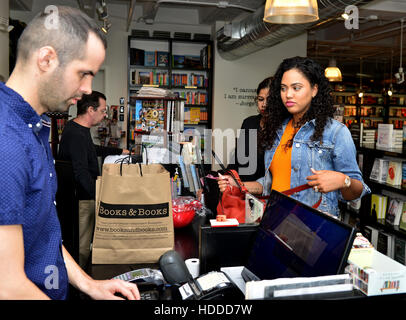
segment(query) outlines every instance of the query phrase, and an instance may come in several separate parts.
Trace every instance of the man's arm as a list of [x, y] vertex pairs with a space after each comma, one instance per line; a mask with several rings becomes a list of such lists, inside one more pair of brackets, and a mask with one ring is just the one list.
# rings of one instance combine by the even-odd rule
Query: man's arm
[[68, 274], [69, 282], [76, 288], [90, 296], [91, 298], [101, 300], [101, 299], [108, 300], [121, 300], [123, 299], [113, 294], [119, 293], [126, 297], [129, 300], [141, 299], [137, 286], [135, 284], [116, 279], [108, 280], [95, 280], [85, 273], [75, 261], [66, 249], [63, 246], [63, 255]]
[[9, 299], [15, 300], [32, 299], [38, 300], [41, 299], [49, 299], [49, 297], [45, 294], [31, 281], [26, 276], [24, 268], [24, 258], [25, 256], [24, 249], [22, 225], [0, 225], [0, 232], [0, 300]]

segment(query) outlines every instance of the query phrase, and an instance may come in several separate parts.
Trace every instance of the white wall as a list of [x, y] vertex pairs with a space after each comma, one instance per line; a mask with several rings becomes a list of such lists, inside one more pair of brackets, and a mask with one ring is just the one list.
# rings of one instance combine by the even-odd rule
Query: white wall
[[[251, 99], [242, 96], [250, 96], [255, 97], [256, 92], [250, 93], [244, 93], [245, 89], [253, 89], [255, 92], [259, 83], [267, 77], [272, 76], [283, 59], [297, 55], [302, 56], [306, 56], [307, 46], [307, 33], [303, 34], [274, 46], [251, 54], [247, 56], [234, 61], [228, 61], [223, 59], [216, 50], [214, 63], [215, 67], [214, 77], [213, 114], [213, 128], [218, 128], [224, 131], [229, 128], [235, 130], [240, 129], [243, 119], [251, 115], [257, 114], [256, 106]], [[223, 153], [230, 156], [230, 152], [234, 147], [234, 140], [232, 146], [228, 145], [228, 150], [215, 150], [224, 163], [228, 163], [227, 158], [222, 156]], [[246, 105], [251, 102], [251, 106]]]
[[[3, 76], [5, 80], [7, 80], [9, 75], [9, 33], [0, 31], [0, 75], [2, 75]], [[0, 1], [0, 16], [5, 17], [7, 20], [9, 17], [9, 1], [3, 1]]]

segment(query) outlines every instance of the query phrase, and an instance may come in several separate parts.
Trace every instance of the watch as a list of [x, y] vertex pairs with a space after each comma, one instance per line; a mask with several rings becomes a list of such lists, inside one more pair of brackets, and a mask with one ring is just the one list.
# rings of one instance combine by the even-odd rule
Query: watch
[[348, 176], [346, 176], [344, 182], [344, 186], [345, 188], [349, 188], [351, 185], [351, 178]]

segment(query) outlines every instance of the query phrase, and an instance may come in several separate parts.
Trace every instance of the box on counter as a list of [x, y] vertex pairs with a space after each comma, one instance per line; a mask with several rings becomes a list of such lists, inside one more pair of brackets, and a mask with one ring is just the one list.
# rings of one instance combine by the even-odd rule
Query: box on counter
[[358, 248], [360, 249], [352, 249], [348, 259], [349, 265], [347, 271], [353, 276], [353, 285], [365, 294], [369, 296], [402, 293], [406, 293], [406, 267], [398, 262], [375, 250]]

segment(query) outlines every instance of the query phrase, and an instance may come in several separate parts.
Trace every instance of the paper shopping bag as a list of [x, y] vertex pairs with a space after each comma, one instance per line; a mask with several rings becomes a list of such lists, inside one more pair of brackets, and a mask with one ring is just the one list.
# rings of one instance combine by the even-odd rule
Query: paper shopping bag
[[96, 219], [93, 242], [92, 255], [92, 264], [101, 264], [144, 263], [156, 263], [163, 253], [174, 248], [174, 229], [173, 225], [170, 180], [169, 172], [159, 164], [142, 165], [138, 164], [104, 164], [102, 174], [98, 179], [96, 185]]

